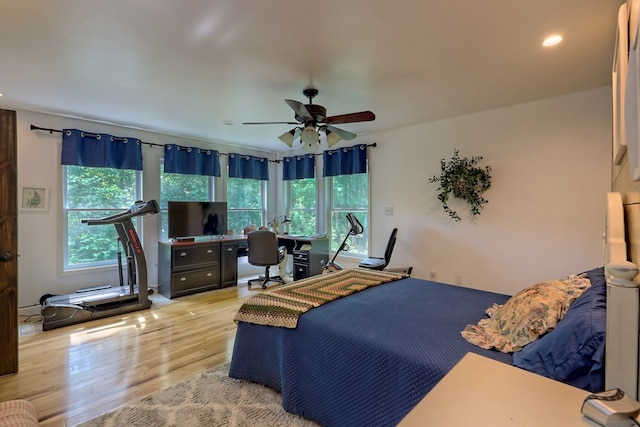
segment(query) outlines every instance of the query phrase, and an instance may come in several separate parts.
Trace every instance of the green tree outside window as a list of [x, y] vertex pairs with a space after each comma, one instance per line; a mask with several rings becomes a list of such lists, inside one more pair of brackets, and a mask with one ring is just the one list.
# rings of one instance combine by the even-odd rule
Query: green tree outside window
[[347, 243], [350, 247], [346, 252], [351, 254], [364, 256], [368, 255], [368, 244], [369, 224], [368, 222], [369, 196], [368, 173], [345, 175], [336, 176], [331, 178], [331, 237], [330, 241], [331, 247], [331, 251], [337, 251], [349, 230], [349, 224], [345, 217], [347, 213], [352, 212], [362, 224], [364, 228], [364, 232], [359, 235], [351, 237]]
[[66, 270], [88, 266], [112, 264], [116, 262], [118, 249], [117, 233], [113, 225], [105, 225], [89, 226], [81, 222], [82, 219], [106, 217], [127, 210], [138, 198], [138, 175], [136, 171], [105, 168], [99, 168], [75, 166], [65, 166], [64, 170], [65, 182], [64, 218], [66, 235], [64, 264]]
[[245, 227], [252, 225], [259, 226], [265, 224], [263, 221], [264, 200], [263, 184], [261, 180], [238, 178], [228, 178], [227, 185], [228, 221], [228, 229], [232, 230], [236, 234], [242, 234]]
[[301, 179], [288, 181], [290, 198], [288, 214], [291, 220], [289, 224], [289, 233], [297, 235], [310, 236], [317, 234], [317, 191], [315, 178]]

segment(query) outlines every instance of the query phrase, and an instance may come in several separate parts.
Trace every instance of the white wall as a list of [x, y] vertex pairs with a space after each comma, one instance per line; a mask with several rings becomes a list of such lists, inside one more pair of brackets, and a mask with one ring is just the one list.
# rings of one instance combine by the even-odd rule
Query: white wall
[[[602, 89], [439, 121], [358, 138], [357, 143], [377, 142], [378, 146], [370, 150], [372, 254], [382, 255], [388, 234], [395, 225], [400, 229], [392, 263], [414, 265], [414, 277], [429, 278], [429, 271], [436, 271], [438, 281], [453, 283], [458, 275], [463, 285], [513, 294], [532, 282], [573, 273], [601, 264], [601, 240], [604, 224], [605, 193], [610, 189], [611, 88]], [[18, 110], [18, 184], [46, 185], [51, 188], [51, 202], [47, 213], [18, 212], [19, 278], [19, 307], [35, 305], [42, 294], [74, 292], [77, 288], [118, 282], [115, 268], [78, 273], [61, 273], [60, 192], [60, 134], [30, 131], [30, 124], [48, 128], [71, 128], [135, 137], [150, 142], [202, 146], [197, 141], [181, 140], [171, 136], [51, 115]], [[428, 178], [439, 173], [440, 159], [451, 157], [454, 148], [459, 148], [461, 156], [482, 155], [493, 168], [493, 186], [486, 194], [489, 201], [480, 217], [471, 222], [465, 214], [461, 223], [452, 223], [436, 201], [436, 184], [428, 184]], [[144, 218], [144, 242], [151, 286], [157, 284], [157, 216]], [[158, 170], [162, 148], [143, 146], [145, 170]], [[144, 184], [144, 199], [157, 198], [159, 185], [158, 176], [147, 174]], [[244, 149], [213, 145], [221, 151], [247, 153]], [[393, 206], [394, 216], [383, 215], [386, 206]], [[269, 201], [274, 215], [280, 201]]]
[[[392, 263], [414, 265], [413, 276], [428, 279], [431, 271], [436, 271], [436, 280], [454, 284], [458, 275], [462, 285], [511, 294], [537, 281], [558, 278], [601, 265], [606, 193], [610, 189], [611, 129], [611, 88], [601, 89], [414, 126], [370, 136], [379, 146], [370, 151], [372, 254], [382, 256], [389, 232], [395, 225], [400, 229]], [[450, 159], [457, 147], [462, 157], [484, 156], [481, 166], [492, 165], [492, 186], [484, 195], [489, 201], [481, 215], [474, 220], [466, 213], [458, 224], [449, 219], [436, 198], [437, 184], [429, 184], [427, 179], [440, 173], [440, 159]], [[383, 215], [387, 206], [393, 206], [393, 216]]]

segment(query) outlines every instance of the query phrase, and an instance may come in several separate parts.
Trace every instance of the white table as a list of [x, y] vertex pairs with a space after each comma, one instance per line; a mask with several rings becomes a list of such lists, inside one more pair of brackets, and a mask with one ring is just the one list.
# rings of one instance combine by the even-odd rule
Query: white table
[[418, 427], [483, 426], [502, 427], [526, 426], [535, 427], [545, 426], [582, 427], [599, 425], [581, 416], [582, 403], [588, 392], [473, 353], [468, 353], [423, 399], [400, 423], [401, 427]]

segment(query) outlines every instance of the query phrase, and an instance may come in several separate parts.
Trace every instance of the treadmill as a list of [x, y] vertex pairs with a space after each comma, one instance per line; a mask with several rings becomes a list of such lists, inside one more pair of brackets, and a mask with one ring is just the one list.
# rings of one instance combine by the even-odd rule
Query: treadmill
[[120, 287], [99, 287], [82, 289], [73, 294], [61, 295], [46, 295], [41, 298], [41, 314], [43, 321], [43, 330], [47, 330], [149, 308], [151, 304], [149, 297], [146, 260], [142, 246], [132, 221], [133, 217], [154, 215], [161, 210], [155, 199], [148, 201], [136, 201], [132, 207], [124, 212], [98, 219], [85, 219], [81, 221], [89, 225], [114, 225], [118, 235], [119, 244], [123, 246], [127, 255], [127, 265], [128, 285], [124, 286], [122, 274], [122, 261], [120, 251], [118, 255], [118, 261], [120, 277]]

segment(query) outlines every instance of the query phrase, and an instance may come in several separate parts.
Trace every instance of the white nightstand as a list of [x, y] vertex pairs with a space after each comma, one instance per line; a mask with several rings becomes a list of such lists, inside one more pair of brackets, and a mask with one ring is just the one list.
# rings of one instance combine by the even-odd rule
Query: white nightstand
[[588, 392], [473, 353], [468, 353], [423, 399], [398, 425], [404, 427], [493, 426], [525, 427], [556, 426], [570, 427], [599, 426], [581, 415], [582, 403]]

